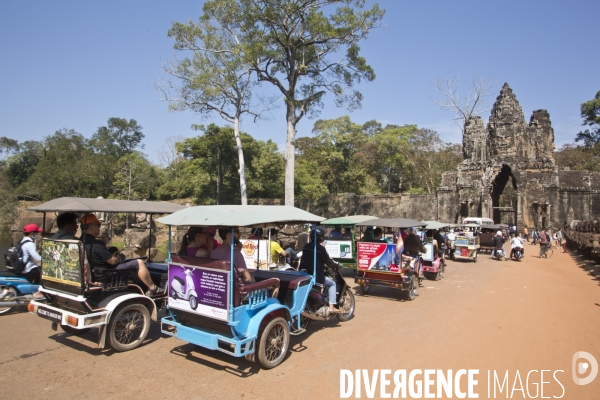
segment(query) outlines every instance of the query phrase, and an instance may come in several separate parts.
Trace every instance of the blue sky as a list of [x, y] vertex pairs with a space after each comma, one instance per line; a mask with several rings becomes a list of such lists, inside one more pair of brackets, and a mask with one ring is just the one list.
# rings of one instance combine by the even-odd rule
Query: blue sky
[[[385, 123], [412, 124], [437, 130], [446, 142], [462, 142], [461, 134], [450, 112], [440, 110], [429, 101], [436, 79], [458, 76], [465, 81], [480, 73], [498, 77], [498, 90], [505, 81], [509, 83], [521, 104], [527, 121], [534, 109], [548, 109], [555, 130], [556, 146], [572, 142], [581, 128], [580, 103], [592, 99], [600, 87], [600, 54], [597, 48], [599, 0], [422, 1], [383, 0], [378, 3], [387, 10], [384, 20], [385, 27], [374, 30], [366, 41], [361, 42], [362, 53], [375, 70], [378, 79], [358, 86], [364, 95], [363, 108], [348, 115], [357, 123], [375, 119]], [[144, 127], [146, 152], [154, 162], [169, 136], [195, 136], [191, 123], [225, 123], [218, 118], [204, 120], [191, 112], [169, 112], [153, 86], [163, 77], [159, 65], [174, 57], [171, 40], [166, 34], [173, 21], [197, 20], [203, 1], [107, 0], [99, 2], [75, 1], [27, 1], [3, 0], [0, 4], [0, 71], [2, 77], [0, 103], [0, 135], [20, 140], [40, 140], [62, 128], [74, 129], [88, 138], [111, 117], [134, 118]], [[242, 121], [242, 129], [260, 140], [272, 139], [283, 149], [286, 125], [283, 106], [273, 111], [271, 120], [258, 122]], [[320, 118], [335, 118], [349, 113], [344, 108], [336, 108], [329, 94]], [[298, 136], [310, 136], [314, 120], [304, 118], [298, 125]]]

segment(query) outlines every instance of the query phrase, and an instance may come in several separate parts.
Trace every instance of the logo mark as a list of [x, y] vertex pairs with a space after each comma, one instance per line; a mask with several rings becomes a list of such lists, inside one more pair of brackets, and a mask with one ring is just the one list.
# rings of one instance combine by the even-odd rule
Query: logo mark
[[[598, 363], [596, 359], [589, 353], [582, 351], [580, 351], [575, 353], [572, 359], [572, 377], [575, 384], [580, 385], [586, 385], [590, 383], [594, 380], [598, 373]], [[588, 376], [584, 378], [579, 378], [578, 375], [582, 375], [586, 373], [590, 368], [591, 366], [591, 370]], [[581, 359], [585, 359], [585, 362], [581, 361], [577, 361]]]
[[246, 241], [243, 245], [242, 251], [248, 256], [252, 256], [257, 248], [257, 247], [254, 243], [250, 241]]

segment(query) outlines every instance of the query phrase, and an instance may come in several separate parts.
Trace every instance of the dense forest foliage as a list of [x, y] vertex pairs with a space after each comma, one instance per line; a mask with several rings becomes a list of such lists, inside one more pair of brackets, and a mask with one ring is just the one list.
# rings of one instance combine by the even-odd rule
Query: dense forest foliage
[[[0, 138], [0, 185], [1, 199], [0, 210], [5, 217], [10, 214], [17, 199], [45, 201], [62, 196], [160, 200], [190, 199], [198, 204], [236, 204], [240, 202], [239, 165], [232, 126], [195, 126], [198, 136], [176, 140], [167, 140], [161, 158], [163, 165], [153, 164], [143, 152], [144, 133], [134, 119], [110, 118], [106, 126], [101, 127], [88, 138], [74, 130], [62, 129], [38, 141], [19, 141], [4, 137]], [[439, 185], [442, 171], [455, 169], [462, 157], [460, 145], [444, 143], [435, 131], [419, 128], [415, 125], [383, 125], [375, 120], [360, 125], [345, 116], [337, 119], [316, 121], [311, 136], [297, 138], [295, 192], [298, 199], [316, 199], [328, 194], [357, 193], [433, 193]], [[273, 140], [261, 141], [241, 133], [246, 165], [249, 198], [282, 198], [284, 185], [284, 157]]]

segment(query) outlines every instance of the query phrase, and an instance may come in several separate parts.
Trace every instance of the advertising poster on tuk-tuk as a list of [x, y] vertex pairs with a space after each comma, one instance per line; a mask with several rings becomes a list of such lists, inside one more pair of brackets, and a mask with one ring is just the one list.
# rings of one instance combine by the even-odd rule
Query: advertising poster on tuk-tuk
[[[242, 244], [242, 253], [248, 269], [267, 269], [269, 255], [268, 250], [267, 240], [260, 240], [260, 242], [255, 239], [239, 239]], [[258, 257], [260, 257], [260, 268], [258, 268]]]
[[229, 272], [193, 266], [169, 264], [168, 275], [168, 306], [177, 309], [194, 313], [223, 321], [228, 321], [228, 316]]
[[352, 243], [350, 239], [346, 240], [329, 240], [329, 239], [322, 242], [327, 251], [330, 257], [334, 259], [353, 259], [352, 248]]
[[81, 277], [80, 256], [83, 251], [81, 242], [70, 240], [66, 241], [56, 240], [47, 240], [43, 240], [41, 253], [42, 263], [42, 275], [44, 280], [57, 282], [68, 285], [77, 286], [81, 286]]
[[369, 242], [358, 242], [357, 244], [358, 270], [368, 270], [390, 272], [398, 272], [399, 268], [395, 262], [396, 254], [396, 245], [392, 244]]

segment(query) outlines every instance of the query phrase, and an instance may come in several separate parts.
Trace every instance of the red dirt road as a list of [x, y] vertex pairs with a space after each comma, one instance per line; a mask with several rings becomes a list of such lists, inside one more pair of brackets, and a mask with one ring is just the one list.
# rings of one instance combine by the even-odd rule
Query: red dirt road
[[[210, 351], [161, 335], [158, 324], [153, 324], [147, 344], [133, 351], [121, 354], [95, 348], [95, 331], [76, 337], [50, 330], [50, 322], [24, 312], [0, 316], [0, 398], [73, 399], [135, 399], [139, 398], [176, 399], [300, 399], [313, 398], [332, 399], [340, 397], [340, 370], [368, 369], [370, 377], [375, 369], [405, 370], [426, 369], [479, 369], [475, 391], [482, 398], [488, 398], [488, 370], [497, 372], [501, 382], [508, 370], [508, 388], [496, 393], [496, 398], [509, 398], [513, 387], [512, 399], [535, 397], [544, 369], [544, 397], [584, 400], [600, 398], [600, 376], [586, 386], [575, 385], [571, 376], [571, 360], [576, 351], [587, 351], [600, 361], [600, 282], [597, 278], [600, 268], [582, 261], [577, 254], [564, 254], [556, 250], [553, 258], [537, 259], [537, 247], [526, 245], [526, 256], [522, 262], [490, 260], [488, 254], [481, 254], [477, 263], [449, 261], [445, 278], [439, 282], [425, 281], [415, 302], [402, 301], [400, 292], [385, 288], [373, 288], [368, 296], [356, 295], [356, 317], [348, 322], [313, 323], [305, 335], [292, 338], [290, 354], [280, 366], [272, 370], [263, 370], [245, 360]], [[394, 391], [393, 377], [387, 376], [393, 382], [387, 389], [388, 394]], [[466, 378], [462, 378], [461, 389], [466, 392]], [[381, 395], [378, 381], [375, 398]], [[363, 384], [361, 398], [367, 398]], [[517, 370], [523, 386], [516, 380]], [[490, 382], [491, 397], [495, 394]]]

